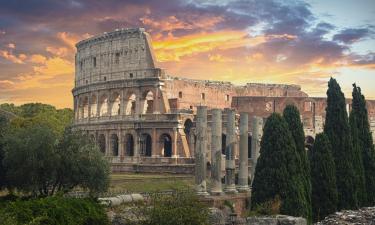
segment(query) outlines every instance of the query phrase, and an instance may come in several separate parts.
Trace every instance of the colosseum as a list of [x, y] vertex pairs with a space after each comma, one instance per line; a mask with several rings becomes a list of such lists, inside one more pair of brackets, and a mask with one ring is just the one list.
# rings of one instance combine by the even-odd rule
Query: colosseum
[[[102, 152], [107, 156], [111, 163], [113, 171], [130, 171], [190, 173], [194, 170], [195, 128], [197, 106], [205, 105], [208, 109], [208, 131], [210, 133], [211, 109], [218, 108], [223, 110], [223, 128], [222, 137], [223, 155], [226, 144], [226, 115], [229, 110], [235, 110], [238, 125], [238, 113], [247, 113], [249, 118], [258, 117], [265, 119], [273, 112], [281, 113], [287, 104], [294, 104], [299, 108], [305, 132], [307, 146], [314, 141], [315, 134], [322, 132], [325, 118], [326, 99], [321, 97], [310, 97], [296, 85], [248, 83], [244, 85], [234, 85], [229, 82], [190, 79], [170, 76], [162, 68], [157, 68], [150, 35], [141, 28], [135, 29], [121, 29], [86, 39], [76, 44], [77, 51], [75, 62], [75, 86], [72, 91], [74, 98], [75, 126], [87, 132], [98, 144]], [[371, 124], [371, 129], [375, 134], [375, 101], [367, 101], [367, 105]], [[254, 154], [251, 142], [254, 141], [251, 119], [248, 125], [248, 150], [250, 159]], [[351, 100], [347, 99], [347, 111], [351, 106]], [[237, 149], [235, 157], [239, 158]], [[208, 160], [210, 152], [206, 152]]]

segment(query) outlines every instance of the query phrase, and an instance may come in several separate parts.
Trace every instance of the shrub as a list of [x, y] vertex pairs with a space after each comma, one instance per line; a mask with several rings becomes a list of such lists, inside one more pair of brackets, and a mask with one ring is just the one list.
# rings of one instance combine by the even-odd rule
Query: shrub
[[66, 225], [105, 225], [109, 224], [104, 208], [98, 203], [91, 199], [80, 199], [57, 197], [49, 197], [45, 198], [24, 200], [20, 199], [6, 202], [0, 211], [1, 225], [6, 224], [18, 225], [19, 224], [43, 224]]

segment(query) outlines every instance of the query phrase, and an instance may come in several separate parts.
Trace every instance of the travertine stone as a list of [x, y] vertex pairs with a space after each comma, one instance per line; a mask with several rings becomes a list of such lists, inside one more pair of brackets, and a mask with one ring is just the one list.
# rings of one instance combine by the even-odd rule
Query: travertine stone
[[261, 139], [263, 134], [263, 120], [261, 117], [257, 117], [255, 115], [252, 119], [252, 147], [251, 145], [252, 153], [252, 157], [251, 155], [252, 161], [252, 173], [251, 171], [252, 182], [254, 177], [257, 160], [259, 156]]
[[239, 184], [237, 189], [242, 192], [245, 192], [250, 191], [248, 183], [248, 114], [246, 113], [241, 113], [240, 116], [240, 141], [239, 145], [240, 145], [239, 149], [240, 153], [239, 158], [239, 173], [238, 180]]
[[222, 147], [222, 142], [221, 138], [222, 132], [222, 113], [221, 109], [213, 109], [212, 111], [211, 138], [211, 191], [210, 189], [211, 194], [217, 195], [222, 193], [221, 172], [222, 171], [221, 167], [222, 163], [221, 164], [222, 155], [221, 151]]
[[207, 141], [206, 143], [207, 137], [207, 106], [197, 106], [196, 129], [197, 138], [196, 142], [195, 161], [195, 177], [196, 193], [199, 195], [208, 195], [206, 187], [206, 153]]
[[236, 143], [235, 124], [235, 112], [233, 109], [229, 109], [228, 111], [227, 109], [227, 130], [225, 154], [226, 156], [226, 168], [225, 183], [225, 187], [224, 191], [227, 193], [237, 193], [237, 191], [235, 185], [235, 147]]

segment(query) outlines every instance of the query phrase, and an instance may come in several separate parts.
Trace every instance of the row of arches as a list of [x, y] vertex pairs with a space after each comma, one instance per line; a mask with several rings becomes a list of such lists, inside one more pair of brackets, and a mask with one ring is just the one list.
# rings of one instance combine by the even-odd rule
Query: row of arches
[[[119, 138], [116, 134], [111, 134], [109, 138], [109, 152], [106, 152], [106, 148], [107, 146], [106, 141], [106, 137], [104, 134], [100, 134], [97, 139], [97, 143], [100, 150], [103, 154], [107, 154], [113, 156], [119, 156], [120, 151]], [[151, 157], [152, 155], [152, 136], [146, 133], [142, 133], [140, 137], [140, 150], [139, 154], [142, 156]], [[166, 133], [159, 136], [159, 146], [161, 149], [161, 155], [165, 157], [172, 157], [172, 139], [170, 135]], [[135, 139], [132, 134], [126, 134], [124, 140], [124, 155], [132, 157], [135, 153]]]
[[[136, 113], [145, 114], [154, 112], [154, 94], [151, 90], [147, 90], [138, 98], [135, 92], [131, 92], [122, 99], [120, 92], [114, 92], [111, 94], [103, 94], [98, 97], [95, 93], [89, 96], [80, 97], [77, 104], [76, 109], [78, 119], [86, 118], [91, 117], [110, 116], [123, 115], [135, 115]], [[137, 110], [138, 103], [140, 108]]]

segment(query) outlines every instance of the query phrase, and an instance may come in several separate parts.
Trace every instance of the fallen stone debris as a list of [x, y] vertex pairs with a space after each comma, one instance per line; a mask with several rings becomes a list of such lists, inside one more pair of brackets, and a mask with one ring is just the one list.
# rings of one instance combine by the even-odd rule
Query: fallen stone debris
[[316, 223], [316, 225], [375, 225], [375, 207], [368, 207], [366, 208], [362, 208], [358, 210], [345, 210], [338, 212], [335, 213], [326, 217], [323, 221]]

